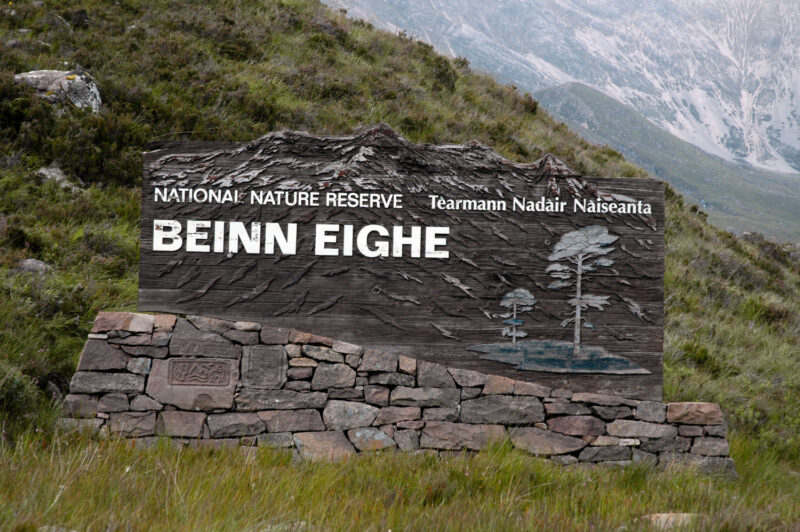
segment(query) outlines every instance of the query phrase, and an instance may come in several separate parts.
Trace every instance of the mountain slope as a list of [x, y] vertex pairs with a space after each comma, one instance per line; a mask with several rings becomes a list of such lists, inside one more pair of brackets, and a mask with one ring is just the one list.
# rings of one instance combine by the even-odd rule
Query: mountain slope
[[[315, 1], [203, 3], [127, 0], [116, 3], [87, 0], [74, 7], [50, 0], [42, 5], [24, 2], [0, 8], [0, 164], [0, 408], [7, 436], [29, 404], [21, 389], [34, 390], [42, 397], [54, 386], [64, 388], [98, 309], [135, 309], [138, 271], [139, 203], [142, 150], [147, 141], [172, 139], [251, 140], [277, 128], [304, 129], [318, 133], [349, 134], [363, 125], [385, 122], [414, 142], [463, 143], [475, 138], [513, 161], [529, 162], [551, 151], [575, 171], [591, 175], [645, 176], [645, 171], [627, 162], [612, 148], [590, 145], [537, 108], [533, 100], [470, 70], [463, 61], [442, 58], [428, 45], [385, 33], [327, 9]], [[800, 458], [800, 374], [797, 370], [800, 330], [800, 267], [779, 247], [768, 242], [741, 240], [708, 224], [703, 213], [688, 205], [668, 187], [665, 292], [665, 399], [720, 401], [735, 432], [751, 440], [754, 447], [779, 452], [782, 458]], [[82, 65], [97, 79], [104, 104], [100, 113], [52, 107], [13, 82], [12, 74], [35, 69], [72, 67]], [[73, 180], [89, 184], [75, 193], [37, 177], [36, 169], [55, 163]], [[32, 258], [47, 262], [51, 269], [40, 274], [19, 271], [20, 260]]]
[[800, 178], [791, 175], [743, 167], [710, 155], [656, 126], [635, 110], [585, 85], [578, 83], [570, 83], [538, 91], [534, 95], [549, 112], [566, 122], [584, 138], [596, 143], [609, 145], [649, 171], [667, 180], [689, 199], [698, 203], [708, 211], [711, 222], [735, 231], [755, 231], [787, 240], [800, 240]]
[[401, 29], [432, 43], [439, 50], [469, 58], [478, 67], [507, 78], [531, 91], [572, 81], [580, 81], [640, 111], [649, 120], [680, 138], [718, 157], [778, 171], [798, 172], [800, 166], [800, 5], [791, 0], [710, 0], [702, 3], [683, 0], [646, 0], [633, 5], [623, 0], [596, 2], [584, 0], [509, 0], [487, 3], [474, 0], [429, 0], [410, 2], [406, 0], [330, 0], [330, 5], [346, 8], [353, 14], [391, 30]]

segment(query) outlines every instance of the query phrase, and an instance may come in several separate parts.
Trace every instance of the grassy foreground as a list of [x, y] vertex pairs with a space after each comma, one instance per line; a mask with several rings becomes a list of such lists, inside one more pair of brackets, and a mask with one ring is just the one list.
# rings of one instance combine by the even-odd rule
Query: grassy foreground
[[378, 454], [335, 464], [295, 462], [290, 453], [264, 449], [218, 450], [176, 449], [165, 444], [142, 452], [123, 442], [57, 438], [25, 437], [12, 446], [0, 447], [0, 528], [20, 531], [55, 525], [77, 530], [600, 530], [647, 530], [653, 528], [641, 516], [664, 512], [684, 512], [704, 514], [691, 530], [796, 530], [800, 525], [800, 472], [783, 470], [773, 456], [757, 453], [742, 439], [732, 438], [732, 453], [738, 464], [740, 480], [703, 476], [689, 470], [658, 471], [644, 467], [617, 469], [562, 468], [513, 450], [510, 445], [499, 445], [485, 452], [469, 455], [455, 454], [441, 459], [432, 455]]

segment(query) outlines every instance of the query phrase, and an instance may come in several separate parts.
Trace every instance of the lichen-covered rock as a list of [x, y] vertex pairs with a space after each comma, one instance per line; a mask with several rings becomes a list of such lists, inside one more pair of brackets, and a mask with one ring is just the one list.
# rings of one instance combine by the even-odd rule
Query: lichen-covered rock
[[457, 384], [462, 387], [480, 387], [485, 384], [487, 376], [484, 374], [476, 371], [454, 368], [447, 369]]
[[382, 372], [371, 374], [368, 379], [369, 384], [383, 385], [388, 386], [402, 386], [413, 387], [415, 384], [415, 380], [413, 376], [396, 372], [392, 373]]
[[485, 395], [475, 399], [464, 401], [461, 406], [461, 422], [466, 423], [489, 424], [509, 424], [513, 425], [534, 423], [544, 421], [544, 410], [541, 402], [536, 397], [522, 396]]
[[381, 409], [373, 424], [377, 426], [392, 424], [403, 421], [407, 421], [416, 420], [421, 418], [421, 409], [418, 407], [400, 407], [388, 406]]
[[109, 419], [109, 429], [111, 433], [125, 437], [132, 437], [151, 436], [155, 433], [156, 421], [156, 412], [121, 412], [119, 413], [111, 413]]
[[330, 430], [345, 430], [354, 428], [367, 427], [371, 426], [381, 409], [362, 403], [349, 401], [333, 400], [329, 400], [323, 412], [323, 420], [326, 426]]
[[340, 364], [344, 364], [345, 358], [343, 355], [334, 351], [330, 348], [322, 346], [310, 345], [303, 345], [302, 350], [303, 354], [308, 357], [321, 362], [328, 362]]
[[397, 371], [398, 365], [398, 355], [384, 352], [372, 349], [366, 349], [363, 355], [361, 363], [358, 371], [385, 372], [392, 373]]
[[401, 429], [394, 432], [393, 438], [400, 450], [408, 452], [419, 449], [419, 441], [420, 435], [418, 430]]
[[114, 373], [87, 371], [78, 371], [74, 374], [70, 384], [70, 392], [78, 394], [94, 394], [120, 392], [123, 393], [141, 393], [144, 389], [144, 385], [145, 381], [143, 376], [129, 373]]
[[78, 108], [87, 108], [97, 113], [101, 109], [102, 101], [98, 87], [92, 76], [85, 72], [75, 71], [39, 70], [14, 75], [15, 82], [27, 85], [34, 89], [38, 97], [51, 103], [69, 103]]
[[107, 341], [99, 339], [89, 339], [85, 345], [81, 353], [77, 369], [77, 371], [92, 371], [127, 370], [127, 366], [131, 357], [120, 349], [110, 346]]
[[225, 438], [247, 436], [255, 435], [265, 431], [266, 427], [264, 422], [258, 414], [254, 413], [236, 413], [209, 414], [207, 418], [207, 423], [211, 438]]
[[299, 454], [302, 458], [314, 461], [326, 460], [329, 461], [335, 461], [347, 458], [356, 452], [353, 446], [342, 431], [336, 430], [337, 431], [313, 432], [307, 432], [294, 434], [294, 442]]
[[[453, 378], [444, 366], [422, 360], [417, 361], [417, 382], [420, 387], [449, 388], [453, 388], [456, 386]], [[413, 379], [411, 384], [403, 384], [407, 386], [413, 386]]]
[[609, 435], [620, 437], [672, 438], [675, 437], [678, 431], [677, 427], [670, 425], [665, 425], [633, 420], [617, 420], [607, 425], [606, 429]]
[[325, 390], [329, 388], [347, 388], [355, 385], [356, 372], [350, 367], [343, 363], [338, 363], [332, 364], [323, 362], [315, 369], [313, 378], [311, 382], [311, 388], [314, 390]]
[[723, 414], [718, 404], [705, 402], [682, 402], [680, 403], [669, 403], [667, 406], [667, 421], [670, 423], [678, 423], [690, 425], [718, 425], [723, 423]]
[[500, 425], [453, 423], [447, 422], [436, 422], [432, 421], [427, 423], [420, 437], [420, 447], [447, 450], [456, 450], [464, 448], [471, 450], [481, 450], [486, 448], [491, 442], [503, 440], [506, 435], [505, 428]]
[[347, 432], [347, 436], [354, 446], [360, 451], [375, 451], [395, 448], [397, 444], [389, 435], [377, 428], [373, 427], [360, 428], [352, 429]]
[[642, 401], [636, 406], [634, 414], [635, 419], [658, 423], [663, 423], [666, 418], [666, 406], [662, 403], [650, 401]]
[[605, 423], [595, 417], [582, 415], [576, 416], [562, 416], [553, 418], [547, 421], [548, 428], [552, 431], [575, 436], [597, 436], [602, 435], [605, 431]]

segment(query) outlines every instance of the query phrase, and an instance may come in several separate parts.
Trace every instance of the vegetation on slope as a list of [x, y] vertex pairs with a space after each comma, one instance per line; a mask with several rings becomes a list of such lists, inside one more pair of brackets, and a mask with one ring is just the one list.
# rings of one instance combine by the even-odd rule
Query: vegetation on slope
[[[444, 58], [424, 44], [382, 32], [327, 10], [314, 0], [197, 2], [120, 0], [114, 3], [90, 0], [68, 5], [52, 0], [40, 4], [25, 0], [3, 8], [0, 24], [0, 236], [0, 412], [6, 432], [41, 421], [23, 419], [24, 409], [9, 386], [24, 387], [28, 404], [38, 397], [47, 413], [48, 382], [65, 391], [92, 319], [99, 309], [134, 309], [136, 302], [140, 153], [147, 140], [170, 138], [249, 140], [280, 127], [344, 135], [363, 125], [385, 122], [416, 142], [462, 142], [477, 138], [513, 160], [530, 161], [548, 151], [586, 175], [644, 176], [646, 172], [626, 162], [616, 150], [589, 145], [539, 110], [534, 99], [470, 71], [465, 60]], [[668, 196], [665, 369], [666, 399], [719, 400], [737, 432], [765, 448], [777, 449], [782, 459], [800, 459], [800, 342], [800, 270], [776, 244], [743, 241], [706, 223], [705, 216], [672, 193]], [[67, 69], [84, 67], [98, 80], [105, 107], [99, 114], [53, 107], [12, 82], [12, 74], [37, 69]], [[35, 169], [53, 163], [89, 185], [83, 191], [71, 192], [36, 179]], [[39, 258], [54, 267], [43, 275], [18, 273], [17, 264], [24, 258]]]

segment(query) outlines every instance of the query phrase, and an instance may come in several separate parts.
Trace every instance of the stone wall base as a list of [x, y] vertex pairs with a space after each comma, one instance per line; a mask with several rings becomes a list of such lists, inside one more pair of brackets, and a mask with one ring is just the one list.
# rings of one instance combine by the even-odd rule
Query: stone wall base
[[62, 427], [69, 430], [85, 428], [105, 436], [133, 438], [145, 446], [161, 436], [190, 445], [218, 447], [245, 445], [294, 449], [304, 459], [339, 459], [356, 453], [387, 449], [444, 451], [481, 450], [494, 441], [508, 439], [515, 447], [561, 464], [600, 463], [621, 465], [643, 462], [662, 465], [688, 463], [713, 472], [736, 473], [726, 439], [726, 429], [720, 407], [713, 403], [661, 403], [600, 394], [581, 393], [420, 361], [294, 330], [262, 327], [258, 323], [225, 321], [207, 317], [103, 312], [98, 315], [65, 399]]

